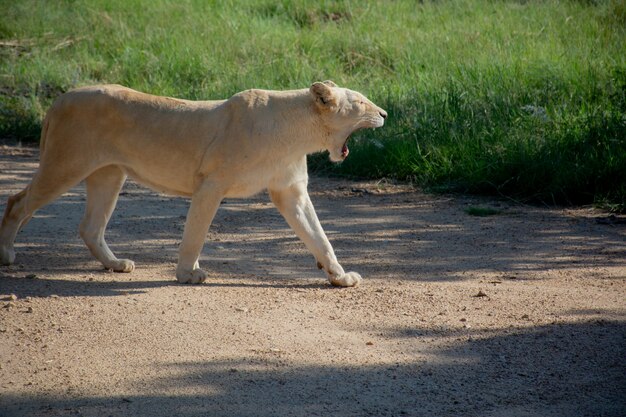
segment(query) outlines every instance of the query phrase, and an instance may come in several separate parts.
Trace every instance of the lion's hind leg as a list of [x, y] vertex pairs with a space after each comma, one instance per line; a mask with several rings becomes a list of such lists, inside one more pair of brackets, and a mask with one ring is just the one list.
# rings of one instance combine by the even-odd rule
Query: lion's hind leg
[[127, 259], [118, 259], [109, 248], [104, 238], [104, 233], [108, 222], [115, 207], [119, 193], [126, 179], [126, 175], [119, 167], [111, 165], [100, 169], [94, 172], [85, 179], [87, 194], [87, 201], [85, 215], [79, 227], [80, 234], [90, 251], [103, 265], [106, 269], [110, 269], [116, 272], [130, 272], [134, 270], [134, 262]]
[[9, 198], [0, 227], [0, 264], [5, 265], [12, 264], [15, 260], [14, 242], [18, 232], [28, 221], [38, 209], [51, 202], [57, 198], [79, 182], [82, 178], [79, 174], [75, 175], [71, 172], [65, 172], [58, 173], [58, 164], [46, 165], [43, 161], [31, 182], [25, 189]]
[[15, 259], [15, 251], [13, 245], [16, 236], [21, 226], [28, 221], [29, 216], [24, 215], [23, 202], [28, 192], [28, 187], [17, 194], [9, 197], [0, 228], [0, 264], [7, 265], [14, 263]]

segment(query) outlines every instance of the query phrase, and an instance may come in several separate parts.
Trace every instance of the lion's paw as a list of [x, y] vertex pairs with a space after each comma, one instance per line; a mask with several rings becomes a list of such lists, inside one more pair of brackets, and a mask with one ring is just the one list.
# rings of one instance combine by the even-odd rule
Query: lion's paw
[[208, 275], [204, 270], [197, 268], [190, 271], [177, 270], [176, 275], [179, 283], [188, 284], [196, 284], [203, 283], [206, 279]]
[[128, 273], [132, 272], [135, 268], [135, 264], [132, 260], [124, 259], [120, 259], [110, 263], [110, 265], [106, 265], [105, 267], [116, 272], [124, 273]]
[[14, 263], [16, 255], [14, 250], [15, 249], [4, 246], [0, 246], [0, 265], [10, 265]]
[[359, 285], [362, 281], [362, 277], [358, 273], [354, 272], [347, 272], [342, 275], [338, 276], [332, 276], [328, 279], [333, 286], [346, 287], [354, 287]]

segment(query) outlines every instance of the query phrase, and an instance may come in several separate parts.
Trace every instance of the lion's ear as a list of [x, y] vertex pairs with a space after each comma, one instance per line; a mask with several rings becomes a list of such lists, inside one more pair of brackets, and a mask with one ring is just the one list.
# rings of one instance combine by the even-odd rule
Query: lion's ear
[[315, 101], [320, 107], [325, 108], [330, 108], [337, 105], [337, 99], [331, 87], [325, 83], [317, 82], [312, 84], [310, 88], [310, 94], [314, 97]]
[[331, 87], [337, 87], [337, 83], [336, 85], [332, 80], [327, 80], [323, 81], [323, 83]]

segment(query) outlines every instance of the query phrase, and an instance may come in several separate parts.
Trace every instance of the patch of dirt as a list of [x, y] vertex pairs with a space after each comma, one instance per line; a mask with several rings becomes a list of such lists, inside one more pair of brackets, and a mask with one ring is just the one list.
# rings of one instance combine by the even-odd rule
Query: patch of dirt
[[[623, 222], [594, 209], [547, 209], [488, 199], [427, 195], [406, 185], [311, 178], [310, 191], [319, 216], [344, 268], [362, 273], [365, 284], [353, 289], [332, 288], [266, 196], [223, 202], [208, 237], [200, 263], [211, 275], [203, 286], [178, 285], [173, 273], [189, 201], [157, 194], [128, 182], [108, 228], [108, 240], [117, 255], [133, 259], [138, 267], [131, 275], [106, 272], [91, 256], [76, 232], [86, 199], [81, 185], [39, 212], [18, 236], [16, 265], [0, 267], [0, 412], [4, 416], [401, 416], [624, 416], [626, 408], [626, 230]], [[2, 146], [0, 150], [0, 211], [4, 210], [7, 197], [25, 187], [37, 165], [37, 152]], [[498, 210], [498, 216], [469, 216], [465, 210], [477, 206]]]

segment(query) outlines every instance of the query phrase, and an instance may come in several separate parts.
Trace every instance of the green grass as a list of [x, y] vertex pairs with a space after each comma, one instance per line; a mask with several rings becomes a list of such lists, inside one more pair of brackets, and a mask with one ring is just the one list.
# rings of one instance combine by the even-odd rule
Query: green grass
[[302, 88], [317, 80], [332, 79], [339, 84], [361, 91], [390, 112], [386, 128], [358, 133], [351, 142], [351, 157], [340, 166], [330, 166], [323, 155], [310, 158], [312, 168], [355, 177], [388, 177], [411, 180], [429, 189], [505, 195], [519, 200], [561, 204], [601, 203], [618, 211], [626, 209], [626, 5], [624, 0], [534, 1], [346, 1], [68, 0], [62, 1], [0, 0], [0, 137], [24, 140], [38, 140], [41, 117], [55, 96], [75, 86], [97, 83], [119, 83], [148, 92], [196, 99], [223, 98], [249, 87], [277, 89]]

